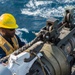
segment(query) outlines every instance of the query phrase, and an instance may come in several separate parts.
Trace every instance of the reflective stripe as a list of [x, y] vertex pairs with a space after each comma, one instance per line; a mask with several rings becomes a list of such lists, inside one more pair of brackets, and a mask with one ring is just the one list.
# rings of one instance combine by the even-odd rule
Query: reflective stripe
[[8, 52], [10, 49], [10, 48], [7, 44], [6, 42], [4, 45], [4, 46], [7, 50]]
[[13, 43], [14, 49], [18, 49], [19, 47], [18, 41], [15, 35], [12, 39], [11, 37]]

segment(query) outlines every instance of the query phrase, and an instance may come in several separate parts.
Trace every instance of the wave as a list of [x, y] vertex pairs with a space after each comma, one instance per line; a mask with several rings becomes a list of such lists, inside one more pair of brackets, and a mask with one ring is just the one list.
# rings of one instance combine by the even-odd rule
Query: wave
[[25, 33], [29, 33], [29, 31], [25, 28], [20, 28], [16, 29], [16, 35], [18, 35], [23, 42], [28, 43], [26, 39], [24, 38], [23, 37], [23, 31]]
[[55, 0], [59, 3], [74, 3], [75, 1], [75, 0]]
[[39, 0], [41, 1], [35, 0], [30, 0], [25, 6], [25, 8], [21, 9], [22, 14], [30, 15], [44, 17], [45, 18], [49, 18], [50, 16], [57, 17], [63, 17], [63, 13], [65, 12], [65, 8], [67, 8], [67, 6], [73, 6], [74, 8], [75, 5], [71, 4], [75, 2], [75, 0], [70, 0], [72, 1], [68, 0], [61, 0], [63, 1], [59, 0], [55, 0], [45, 1]]

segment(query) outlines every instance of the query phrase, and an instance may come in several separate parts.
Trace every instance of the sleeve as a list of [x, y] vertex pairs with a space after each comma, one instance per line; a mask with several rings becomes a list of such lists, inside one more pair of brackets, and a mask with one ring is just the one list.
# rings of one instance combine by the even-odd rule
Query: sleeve
[[24, 43], [16, 34], [17, 40], [18, 38], [19, 47], [21, 47], [25, 45], [25, 41]]
[[6, 56], [6, 54], [0, 46], [0, 59]]

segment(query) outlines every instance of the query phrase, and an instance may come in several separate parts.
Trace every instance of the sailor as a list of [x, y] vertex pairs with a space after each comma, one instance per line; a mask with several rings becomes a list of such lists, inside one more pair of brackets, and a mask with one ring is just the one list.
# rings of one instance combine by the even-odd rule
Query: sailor
[[25, 43], [21, 41], [19, 37], [15, 34], [15, 29], [19, 27], [18, 26], [16, 23], [16, 20], [14, 16], [12, 14], [8, 13], [5, 13], [1, 15], [0, 18], [0, 58], [1, 58], [10, 54], [16, 50], [24, 45], [25, 45]]

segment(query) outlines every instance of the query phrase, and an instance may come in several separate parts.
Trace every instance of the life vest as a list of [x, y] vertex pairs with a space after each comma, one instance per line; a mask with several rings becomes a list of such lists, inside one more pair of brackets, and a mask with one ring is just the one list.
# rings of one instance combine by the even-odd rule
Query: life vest
[[6, 54], [7, 55], [11, 54], [13, 52], [19, 48], [18, 40], [17, 39], [15, 35], [12, 39], [11, 37], [11, 39], [13, 43], [13, 46], [5, 39], [0, 35], [0, 46], [4, 51]]

